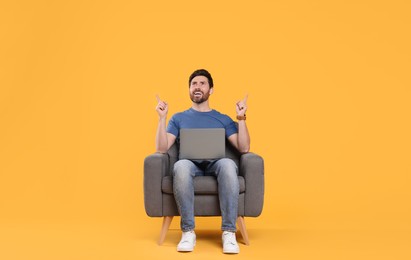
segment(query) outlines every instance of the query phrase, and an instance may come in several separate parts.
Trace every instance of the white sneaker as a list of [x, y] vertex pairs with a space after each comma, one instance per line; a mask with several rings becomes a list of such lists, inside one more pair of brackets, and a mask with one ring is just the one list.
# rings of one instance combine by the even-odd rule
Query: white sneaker
[[183, 231], [181, 240], [179, 243], [177, 247], [177, 251], [182, 252], [190, 252], [194, 250], [194, 247], [196, 243], [196, 236], [194, 231], [187, 231], [189, 232], [184, 232]]
[[230, 254], [238, 254], [240, 250], [236, 240], [236, 236], [235, 232], [224, 231], [222, 235], [223, 251], [223, 253]]

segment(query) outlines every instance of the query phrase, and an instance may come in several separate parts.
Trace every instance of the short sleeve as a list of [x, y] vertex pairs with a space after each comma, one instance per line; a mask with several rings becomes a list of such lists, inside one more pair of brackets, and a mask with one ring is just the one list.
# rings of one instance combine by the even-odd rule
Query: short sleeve
[[237, 126], [234, 121], [230, 118], [230, 122], [225, 126], [226, 136], [227, 138], [233, 134], [238, 133], [238, 129]]
[[172, 134], [177, 137], [179, 136], [179, 129], [180, 127], [178, 125], [177, 120], [175, 116], [175, 114], [169, 121], [167, 128], [167, 132]]

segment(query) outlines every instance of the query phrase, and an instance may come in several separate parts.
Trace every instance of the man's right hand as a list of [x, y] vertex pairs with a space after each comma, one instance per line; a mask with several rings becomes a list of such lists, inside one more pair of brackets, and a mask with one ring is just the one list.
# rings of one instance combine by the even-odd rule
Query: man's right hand
[[160, 118], [165, 118], [167, 116], [168, 110], [168, 104], [166, 102], [162, 101], [158, 95], [156, 95], [156, 98], [158, 103], [156, 107], [156, 110]]

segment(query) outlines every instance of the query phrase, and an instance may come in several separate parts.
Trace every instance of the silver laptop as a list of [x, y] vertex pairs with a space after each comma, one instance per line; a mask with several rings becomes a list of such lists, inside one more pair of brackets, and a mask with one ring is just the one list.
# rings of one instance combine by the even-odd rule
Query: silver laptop
[[205, 160], [212, 159], [219, 159], [225, 157], [225, 128], [197, 128], [195, 129], [180, 129], [180, 146], [179, 159]]

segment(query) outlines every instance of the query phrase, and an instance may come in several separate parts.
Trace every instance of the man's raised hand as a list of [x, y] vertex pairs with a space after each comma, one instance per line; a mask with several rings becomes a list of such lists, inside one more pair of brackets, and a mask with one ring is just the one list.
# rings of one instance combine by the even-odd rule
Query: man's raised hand
[[162, 101], [158, 95], [156, 95], [157, 103], [156, 110], [160, 118], [163, 118], [167, 116], [168, 110], [168, 104], [166, 102]]
[[237, 116], [244, 116], [246, 112], [247, 108], [247, 105], [248, 93], [244, 98], [236, 103], [236, 110]]

